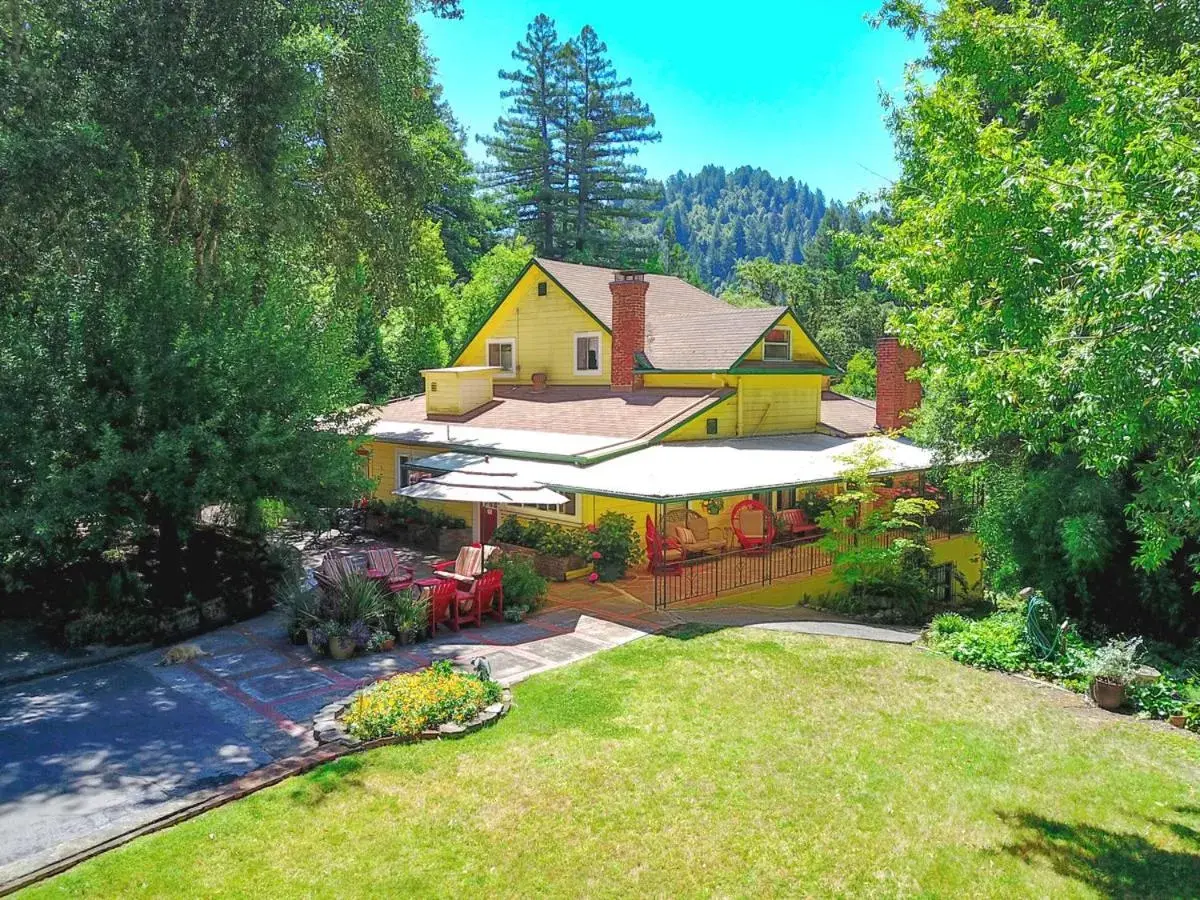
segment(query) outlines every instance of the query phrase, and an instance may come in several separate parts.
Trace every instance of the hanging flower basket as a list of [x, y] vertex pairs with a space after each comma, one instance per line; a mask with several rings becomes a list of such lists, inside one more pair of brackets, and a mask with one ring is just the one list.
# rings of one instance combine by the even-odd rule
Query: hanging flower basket
[[724, 508], [724, 499], [719, 498], [710, 498], [702, 501], [702, 504], [709, 515], [717, 515], [721, 513]]

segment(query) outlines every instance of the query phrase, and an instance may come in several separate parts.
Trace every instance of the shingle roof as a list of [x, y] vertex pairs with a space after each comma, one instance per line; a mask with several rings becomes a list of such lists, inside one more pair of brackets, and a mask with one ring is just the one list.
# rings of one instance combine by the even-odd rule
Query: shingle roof
[[538, 393], [528, 386], [495, 385], [494, 400], [462, 416], [428, 416], [423, 395], [392, 400], [378, 410], [378, 421], [397, 423], [456, 423], [481, 428], [598, 436], [626, 439], [637, 438], [683, 420], [731, 394], [733, 390], [677, 389], [646, 389], [619, 393], [606, 386], [551, 386]]
[[[785, 311], [784, 307], [736, 308], [674, 276], [648, 274], [645, 356], [654, 368], [665, 370], [724, 370], [732, 366]], [[536, 262], [608, 328], [612, 328], [612, 308], [610, 286], [615, 269], [562, 262], [538, 257]]]
[[820, 423], [837, 436], [846, 437], [864, 436], [876, 432], [876, 406], [874, 401], [849, 396], [827, 390], [822, 393], [820, 412]]

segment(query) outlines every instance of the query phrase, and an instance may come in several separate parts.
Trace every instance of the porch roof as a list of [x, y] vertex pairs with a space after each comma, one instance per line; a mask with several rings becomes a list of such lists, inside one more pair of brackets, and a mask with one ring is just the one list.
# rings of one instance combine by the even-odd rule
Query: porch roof
[[514, 475], [559, 490], [635, 498], [655, 502], [691, 498], [741, 494], [837, 481], [846, 464], [841, 458], [869, 439], [877, 442], [889, 465], [876, 471], [879, 476], [931, 468], [933, 451], [887, 437], [848, 439], [819, 434], [802, 434], [655, 445], [585, 467], [562, 463], [489, 457], [459, 452], [444, 453], [414, 461], [412, 466], [436, 472], [457, 471]]

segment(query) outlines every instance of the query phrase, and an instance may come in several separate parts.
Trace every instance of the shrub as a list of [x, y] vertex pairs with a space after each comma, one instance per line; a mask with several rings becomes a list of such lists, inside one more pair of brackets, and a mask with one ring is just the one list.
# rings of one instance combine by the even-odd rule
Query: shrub
[[580, 529], [537, 521], [524, 524], [514, 517], [509, 516], [499, 525], [493, 534], [493, 540], [535, 550], [546, 555], [555, 557], [586, 556], [591, 550], [589, 535]]
[[641, 545], [634, 527], [633, 519], [626, 515], [609, 511], [602, 515], [591, 530], [591, 550], [599, 555], [595, 566], [601, 580], [610, 581], [623, 576], [629, 566], [636, 564], [641, 558]]
[[500, 698], [501, 690], [497, 682], [481, 680], [475, 676], [454, 672], [448, 662], [442, 661], [419, 673], [401, 675], [380, 683], [361, 694], [352, 702], [344, 717], [349, 732], [359, 739], [370, 740], [391, 736], [415, 736], [424, 730], [449, 722], [463, 723]]
[[514, 553], [508, 554], [497, 552], [488, 561], [488, 568], [500, 568], [503, 572], [502, 582], [505, 608], [529, 610], [536, 607], [545, 597], [549, 581], [537, 572], [532, 560]]

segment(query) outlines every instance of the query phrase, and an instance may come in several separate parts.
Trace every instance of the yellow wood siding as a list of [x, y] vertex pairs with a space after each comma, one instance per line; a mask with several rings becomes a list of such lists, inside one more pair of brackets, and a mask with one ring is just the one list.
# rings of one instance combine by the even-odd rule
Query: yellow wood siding
[[[664, 440], [668, 442], [677, 441], [711, 440], [734, 437], [737, 433], [737, 407], [736, 398], [732, 395], [669, 434]], [[707, 429], [708, 419], [717, 419], [717, 430], [715, 434], [710, 434]]]
[[[495, 383], [529, 383], [534, 372], [546, 372], [549, 384], [577, 384], [608, 385], [610, 380], [611, 337], [596, 320], [564, 292], [536, 265], [529, 269], [480, 331], [454, 361], [455, 366], [488, 365], [487, 346], [489, 340], [512, 339], [516, 341], [516, 376], [495, 373]], [[575, 375], [575, 335], [600, 334], [600, 372], [593, 374]], [[538, 297], [537, 285], [544, 281], [547, 285], [547, 295]]]
[[454, 415], [459, 413], [460, 409], [459, 380], [450, 376], [439, 377], [430, 375], [425, 378], [426, 411], [430, 414], [445, 414]]
[[[368, 459], [368, 475], [377, 483], [372, 497], [389, 502], [397, 499], [393, 492], [396, 488], [396, 455], [406, 456], [413, 460], [439, 453], [439, 449], [412, 445], [405, 445], [376, 441], [367, 444], [367, 448], [370, 452]], [[468, 525], [473, 524], [474, 514], [474, 505], [469, 503], [442, 501], [421, 501], [419, 505], [464, 519]]]
[[[820, 415], [821, 376], [756, 374], [746, 375], [712, 375], [707, 373], [646, 375], [647, 387], [701, 387], [710, 389], [722, 386], [736, 387], [739, 393], [668, 435], [666, 441], [715, 439], [705, 433], [706, 419], [715, 416], [719, 421], [718, 438], [769, 434], [814, 432]], [[742, 406], [740, 417], [738, 409], [739, 400]]]
[[821, 376], [763, 376], [745, 376], [741, 391], [743, 436], [814, 431], [819, 418]]

